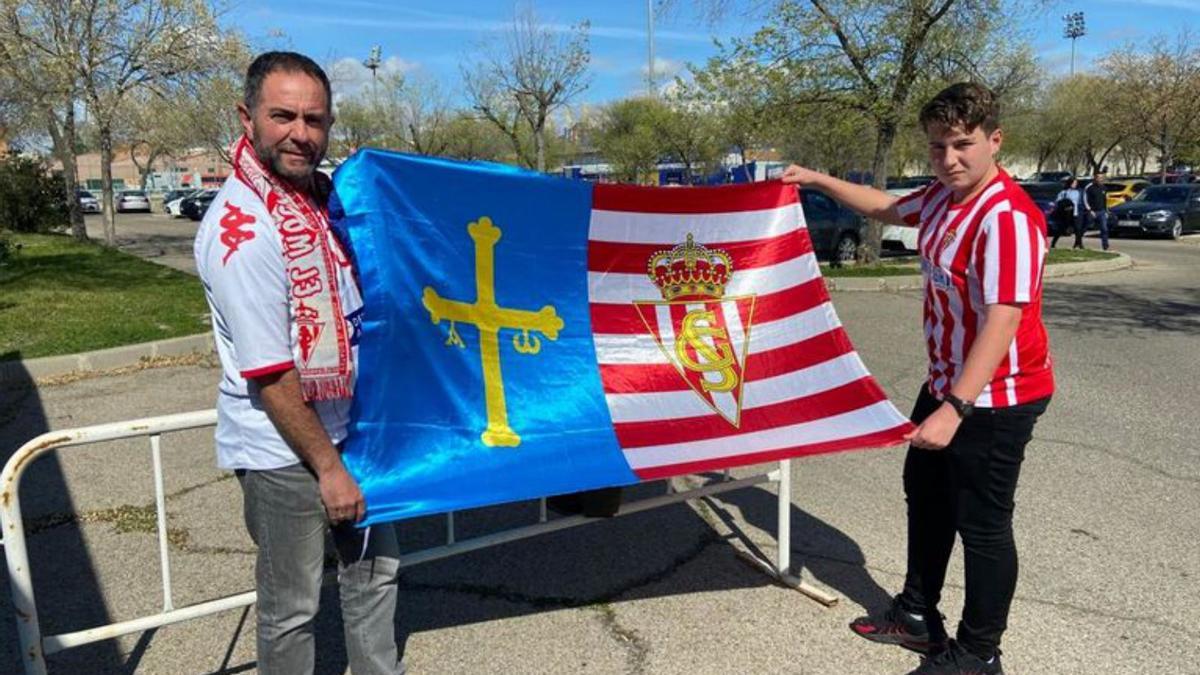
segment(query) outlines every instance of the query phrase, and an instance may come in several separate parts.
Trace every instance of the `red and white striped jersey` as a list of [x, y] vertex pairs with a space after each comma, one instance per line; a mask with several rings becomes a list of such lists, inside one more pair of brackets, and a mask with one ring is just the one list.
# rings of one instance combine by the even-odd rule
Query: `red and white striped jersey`
[[896, 209], [907, 224], [919, 227], [919, 249], [925, 289], [923, 315], [924, 331], [929, 359], [929, 387], [939, 398], [948, 393], [960, 374], [977, 335], [982, 331], [988, 304], [1018, 305], [1023, 309], [1018, 331], [992, 379], [976, 400], [976, 406], [987, 408], [1007, 407], [1037, 400], [1053, 394], [1054, 382], [1047, 335], [1041, 319], [1042, 277], [1047, 249], [1045, 216], [1003, 169], [976, 197], [962, 204], [952, 204], [952, 192], [938, 181], [900, 199]]

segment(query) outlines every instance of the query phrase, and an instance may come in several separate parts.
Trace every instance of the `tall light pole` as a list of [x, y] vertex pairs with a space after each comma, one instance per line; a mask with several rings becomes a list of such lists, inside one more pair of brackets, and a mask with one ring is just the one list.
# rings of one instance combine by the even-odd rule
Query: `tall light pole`
[[373, 83], [376, 78], [376, 71], [382, 66], [381, 53], [381, 47], [378, 45], [373, 46], [367, 59], [363, 61], [363, 65], [372, 72]]
[[654, 10], [653, 6], [654, 0], [647, 0], [648, 53], [648, 69], [647, 76], [648, 92], [650, 96], [656, 97], [655, 59], [654, 52]]
[[1074, 76], [1075, 46], [1076, 39], [1085, 35], [1086, 31], [1084, 16], [1082, 10], [1064, 15], [1063, 19], [1065, 23], [1064, 30], [1064, 37], [1071, 40], [1071, 56], [1070, 75]]

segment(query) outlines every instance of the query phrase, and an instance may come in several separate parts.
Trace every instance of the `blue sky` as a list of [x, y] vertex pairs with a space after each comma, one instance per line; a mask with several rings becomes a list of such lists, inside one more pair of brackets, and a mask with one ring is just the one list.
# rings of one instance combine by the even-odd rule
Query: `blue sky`
[[[458, 64], [468, 58], [472, 50], [496, 41], [510, 25], [517, 3], [512, 0], [408, 0], [400, 3], [383, 0], [270, 0], [252, 3], [244, 1], [232, 7], [226, 21], [243, 29], [258, 48], [290, 48], [307, 53], [328, 66], [340, 62], [344, 80], [370, 76], [356, 64], [366, 58], [373, 44], [381, 47], [386, 69], [437, 80], [452, 97], [461, 89]], [[1069, 68], [1070, 42], [1062, 37], [1062, 14], [1071, 11], [1085, 11], [1088, 33], [1076, 43], [1076, 70], [1087, 70], [1101, 54], [1125, 42], [1145, 43], [1157, 34], [1174, 35], [1182, 25], [1191, 27], [1200, 40], [1200, 0], [1072, 0], [1055, 2], [1025, 25], [1036, 51], [1051, 71], [1065, 74]], [[564, 29], [584, 19], [591, 22], [592, 84], [581, 100], [594, 103], [608, 101], [644, 90], [647, 57], [645, 0], [542, 0], [532, 4], [541, 22]], [[761, 23], [733, 14], [714, 27], [700, 18], [692, 0], [677, 0], [670, 15], [656, 17], [655, 48], [659, 72], [672, 76], [689, 62], [702, 63], [716, 52], [712, 39], [750, 35]]]

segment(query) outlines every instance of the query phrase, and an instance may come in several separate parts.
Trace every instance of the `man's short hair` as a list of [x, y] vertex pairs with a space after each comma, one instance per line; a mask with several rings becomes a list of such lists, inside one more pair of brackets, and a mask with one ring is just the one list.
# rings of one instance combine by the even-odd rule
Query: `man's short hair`
[[314, 61], [308, 57], [295, 52], [271, 51], [261, 54], [255, 58], [247, 70], [244, 86], [244, 104], [249, 111], [254, 111], [260, 99], [263, 83], [268, 75], [275, 72], [303, 73], [320, 82], [324, 88], [328, 106], [332, 107], [331, 87], [328, 78], [322, 68]]
[[936, 124], [948, 129], [960, 127], [968, 134], [981, 127], [986, 134], [990, 134], [999, 127], [1000, 108], [996, 95], [984, 85], [972, 82], [960, 82], [945, 88], [924, 105], [920, 111], [919, 120], [924, 130], [928, 131], [930, 126]]

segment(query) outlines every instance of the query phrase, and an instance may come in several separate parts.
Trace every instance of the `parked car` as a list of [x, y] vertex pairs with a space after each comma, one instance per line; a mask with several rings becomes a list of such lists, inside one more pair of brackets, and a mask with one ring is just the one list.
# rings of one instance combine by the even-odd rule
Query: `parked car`
[[1063, 190], [1063, 182], [1019, 182], [1018, 184], [1042, 211], [1049, 223], [1058, 193]]
[[117, 193], [114, 198], [115, 208], [117, 213], [134, 211], [149, 212], [151, 209], [149, 200], [145, 192], [137, 190], [126, 190]]
[[168, 192], [164, 197], [164, 212], [170, 216], [176, 218], [183, 217], [182, 206], [182, 202], [188, 197], [199, 194], [201, 190], [178, 190]]
[[886, 181], [886, 190], [890, 192], [894, 190], [914, 190], [923, 187], [936, 180], [936, 177], [931, 175], [890, 178]]
[[1142, 179], [1112, 179], [1104, 182], [1107, 205], [1110, 209], [1124, 203], [1132, 198], [1151, 184], [1149, 181]]
[[80, 208], [83, 213], [101, 213], [100, 203], [97, 198], [87, 190], [77, 189], [76, 195]]
[[1127, 202], [1111, 209], [1114, 221], [1110, 226], [1110, 235], [1115, 236], [1134, 234], [1149, 234], [1177, 239], [1184, 233], [1200, 230], [1200, 183], [1151, 185]]
[[180, 207], [181, 213], [194, 221], [201, 220], [218, 193], [217, 189], [206, 189], [184, 199]]
[[1061, 185], [1070, 179], [1075, 178], [1075, 174], [1065, 171], [1043, 171], [1034, 174], [1026, 180], [1026, 183], [1055, 183]]
[[1188, 173], [1167, 173], [1165, 176], [1161, 173], [1147, 176], [1148, 182], [1157, 185], [1165, 184], [1192, 183], [1196, 182], [1197, 178], [1194, 174]]
[[[890, 251], [899, 253], [914, 252], [918, 250], [918, 228], [914, 227], [884, 224], [881, 235], [881, 248], [885, 251]], [[912, 193], [923, 187], [936, 178], [932, 177], [919, 177], [915, 179], [901, 179], [889, 182], [890, 187], [885, 190], [891, 196], [902, 197]]]
[[840, 205], [825, 194], [812, 189], [800, 189], [800, 197], [807, 227], [816, 255], [837, 264], [853, 261], [860, 243], [865, 239], [867, 225], [865, 219]]
[[1044, 171], [1035, 173], [1028, 178], [1027, 182], [1035, 183], [1048, 182], [1056, 182], [1061, 185], [1067, 180], [1074, 177], [1074, 173], [1067, 171]]

